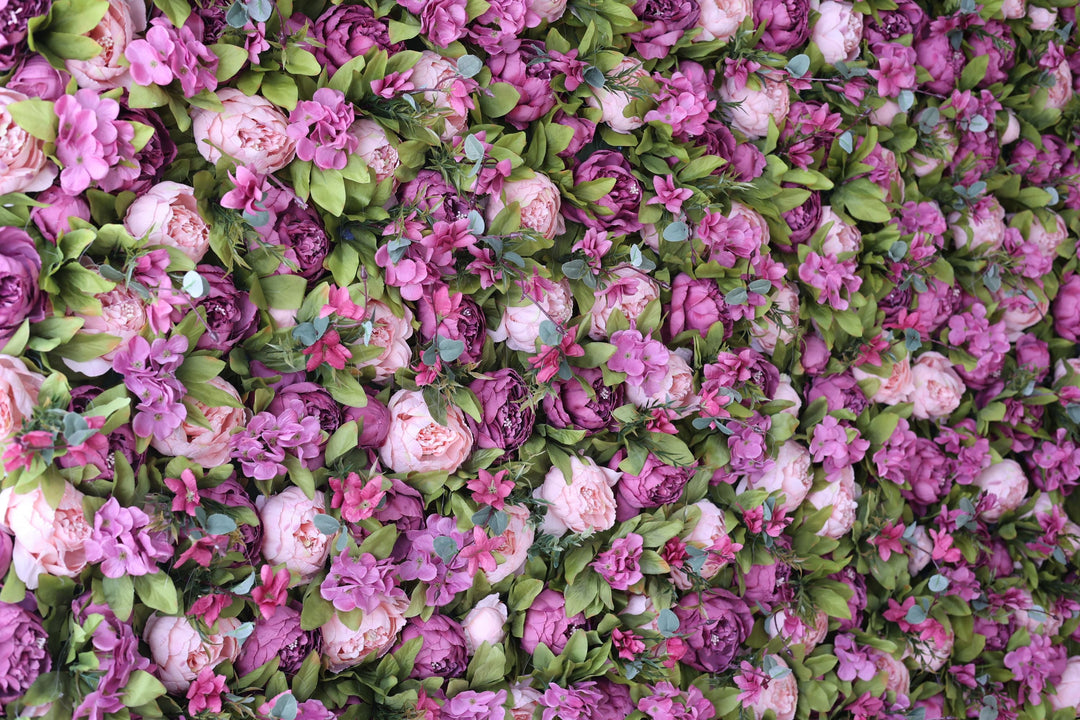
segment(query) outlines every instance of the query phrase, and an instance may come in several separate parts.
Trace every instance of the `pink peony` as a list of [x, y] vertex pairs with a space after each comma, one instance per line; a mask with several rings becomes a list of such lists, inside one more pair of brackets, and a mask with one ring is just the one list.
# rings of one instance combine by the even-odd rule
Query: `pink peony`
[[236, 660], [239, 654], [239, 643], [237, 639], [226, 634], [240, 627], [240, 621], [235, 618], [220, 618], [217, 623], [217, 630], [204, 637], [187, 617], [162, 616], [154, 614], [147, 621], [142, 636], [150, 649], [151, 658], [157, 666], [156, 675], [170, 693], [184, 693], [202, 670], [215, 667], [223, 662]]
[[392, 648], [405, 624], [404, 612], [407, 608], [408, 600], [403, 596], [392, 598], [383, 598], [373, 611], [365, 612], [356, 630], [350, 629], [335, 615], [321, 627], [323, 656], [330, 671], [336, 673], [359, 664], [369, 655], [373, 653], [379, 658]]
[[[626, 134], [642, 126], [645, 122], [642, 118], [635, 116], [628, 117], [625, 113], [634, 99], [624, 92], [605, 88], [592, 90], [593, 95], [586, 97], [588, 106], [601, 110], [601, 122], [605, 123], [614, 131]], [[640, 61], [625, 57], [613, 68], [607, 74], [623, 77], [622, 84], [626, 86], [632, 86], [639, 83], [641, 79], [649, 76], [641, 66]]]
[[[780, 677], [771, 679], [754, 700], [745, 703], [745, 707], [751, 712], [756, 720], [762, 720], [767, 711], [772, 711], [775, 715], [776, 720], [794, 720], [799, 697], [798, 684], [795, 676], [790, 670]], [[776, 655], [770, 655], [774, 662], [776, 667], [788, 669], [787, 665], [782, 658]]]
[[381, 125], [373, 120], [365, 118], [355, 121], [348, 131], [349, 135], [356, 140], [356, 154], [360, 156], [371, 170], [377, 183], [393, 177], [400, 164], [400, 160], [396, 148]]
[[487, 331], [494, 342], [506, 342], [507, 347], [519, 351], [534, 353], [540, 336], [540, 325], [545, 320], [550, 320], [559, 325], [564, 325], [573, 315], [573, 298], [568, 281], [564, 280], [560, 282], [550, 284], [538, 299], [533, 293], [506, 307], [499, 325], [495, 329]]
[[932, 352], [924, 352], [916, 361], [911, 370], [913, 415], [920, 419], [937, 419], [951, 414], [959, 405], [966, 388], [964, 383], [953, 369], [950, 361], [940, 353]]
[[730, 125], [752, 140], [764, 137], [768, 134], [770, 118], [778, 126], [782, 125], [787, 116], [790, 105], [790, 89], [786, 81], [767, 78], [758, 78], [759, 86], [752, 86], [733, 77], [725, 80], [719, 91], [721, 99], [726, 103], [736, 104], [729, 111]]
[[522, 227], [534, 230], [549, 240], [565, 232], [565, 222], [560, 211], [561, 205], [561, 195], [559, 190], [547, 176], [536, 172], [532, 178], [509, 181], [503, 184], [502, 192], [489, 198], [486, 215], [489, 222], [494, 220], [503, 208], [515, 202], [520, 206]]
[[873, 402], [894, 405], [905, 402], [909, 402], [914, 388], [909, 357], [905, 355], [892, 364], [889, 377], [885, 378], [869, 373], [857, 367], [851, 368], [855, 378], [860, 383], [871, 380], [877, 382], [877, 390], [869, 397]]
[[0, 355], [0, 446], [21, 429], [24, 421], [32, 416], [38, 397], [38, 393], [45, 378], [38, 373], [30, 371], [21, 359], [6, 355]]
[[633, 324], [644, 312], [649, 303], [659, 299], [660, 289], [655, 280], [644, 272], [625, 263], [613, 268], [607, 283], [603, 288], [596, 291], [596, 299], [589, 311], [590, 325], [589, 336], [595, 340], [607, 338], [607, 323], [613, 312], [619, 311]]
[[309, 499], [300, 488], [292, 486], [271, 497], [260, 496], [256, 501], [263, 532], [262, 553], [269, 565], [284, 564], [288, 570], [298, 573], [304, 582], [309, 582], [323, 567], [331, 549], [332, 536], [323, 534], [314, 523], [315, 516], [325, 514], [325, 498], [322, 491], [316, 491], [314, 499]]
[[135, 238], [146, 237], [149, 245], [161, 245], [178, 249], [195, 263], [199, 262], [209, 249], [210, 228], [199, 213], [193, 187], [168, 181], [156, 185], [136, 199], [129, 207], [124, 219], [125, 228]]
[[[243, 407], [210, 407], [197, 400], [191, 400], [205, 416], [210, 427], [195, 423], [190, 417], [169, 435], [152, 437], [151, 444], [157, 451], [167, 455], [186, 458], [206, 468], [213, 468], [229, 462], [230, 452], [230, 438], [234, 431], [244, 427], [250, 415], [250, 411]], [[236, 390], [227, 382], [217, 377], [208, 381], [208, 385], [233, 397], [240, 406], [240, 398]]]
[[851, 62], [858, 56], [862, 38], [863, 24], [863, 14], [855, 12], [853, 4], [840, 0], [822, 0], [817, 9], [819, 16], [812, 29], [812, 40], [818, 47], [826, 63], [834, 64], [840, 61]]
[[87, 521], [82, 503], [84, 495], [65, 481], [64, 492], [56, 509], [51, 506], [40, 487], [17, 495], [12, 487], [0, 492], [0, 531], [12, 534], [14, 538], [12, 561], [17, 577], [31, 590], [38, 587], [39, 575], [43, 573], [60, 577], [74, 577], [80, 574], [86, 565], [85, 543], [93, 530]]
[[809, 492], [813, 483], [813, 476], [811, 456], [809, 451], [797, 442], [789, 440], [783, 443], [778, 450], [775, 464], [767, 471], [749, 476], [746, 481], [750, 489], [763, 489], [773, 493], [781, 493], [784, 499], [776, 505], [778, 510], [791, 514], [798, 508]]
[[447, 409], [447, 425], [441, 425], [432, 418], [421, 392], [402, 389], [393, 395], [388, 406], [391, 418], [388, 436], [379, 451], [383, 463], [395, 472], [426, 472], [437, 471], [454, 472], [469, 456], [474, 440], [460, 408], [452, 406]]
[[498, 553], [504, 558], [494, 571], [485, 573], [490, 584], [495, 584], [521, 569], [527, 560], [528, 552], [534, 541], [535, 533], [533, 526], [529, 523], [530, 513], [523, 505], [506, 505], [503, 511], [510, 517], [506, 530], [497, 538], [504, 542]]
[[996, 501], [993, 505], [980, 511], [980, 517], [989, 522], [996, 522], [1006, 513], [1015, 510], [1025, 502], [1029, 485], [1027, 477], [1022, 467], [1016, 462], [1010, 459], [1005, 459], [982, 470], [975, 478], [975, 482], [987, 495]]
[[819, 511], [827, 507], [832, 507], [831, 513], [818, 535], [835, 539], [845, 536], [851, 529], [856, 519], [857, 499], [861, 493], [859, 486], [855, 483], [853, 470], [851, 465], [838, 470], [827, 478], [828, 483], [825, 488], [809, 493], [806, 499], [809, 504]]
[[604, 531], [614, 526], [616, 505], [612, 489], [622, 473], [598, 465], [590, 458], [580, 459], [574, 455], [571, 459], [571, 477], [567, 478], [559, 468], [554, 466], [547, 473], [543, 484], [534, 491], [534, 497], [549, 504], [544, 520], [544, 531], [557, 536], [570, 532], [579, 533]]
[[226, 88], [216, 93], [224, 108], [219, 112], [196, 108], [192, 110], [192, 130], [199, 153], [210, 163], [217, 163], [223, 152], [239, 165], [246, 166], [250, 171], [266, 175], [281, 169], [291, 162], [295, 154], [296, 142], [288, 136], [288, 118], [272, 103], [259, 95], [248, 95], [234, 88]]
[[36, 192], [49, 188], [58, 173], [56, 166], [48, 160], [44, 152], [44, 141], [33, 137], [13, 121], [7, 106], [13, 103], [26, 101], [28, 96], [7, 88], [0, 88], [0, 195], [16, 192]]
[[694, 41], [729, 40], [735, 36], [744, 20], [751, 15], [753, 7], [751, 0], [701, 0], [700, 5], [700, 14], [697, 21], [697, 26], [703, 30]]
[[506, 606], [501, 600], [499, 593], [492, 593], [476, 603], [465, 617], [462, 624], [466, 645], [470, 654], [474, 653], [484, 643], [495, 645], [501, 642], [506, 634], [506, 625], [508, 617], [508, 610]]
[[80, 88], [89, 88], [100, 91], [130, 85], [128, 62], [124, 56], [125, 50], [138, 34], [145, 30], [147, 22], [144, 0], [111, 0], [103, 18], [87, 35], [102, 47], [101, 53], [87, 60], [66, 60], [66, 67]]

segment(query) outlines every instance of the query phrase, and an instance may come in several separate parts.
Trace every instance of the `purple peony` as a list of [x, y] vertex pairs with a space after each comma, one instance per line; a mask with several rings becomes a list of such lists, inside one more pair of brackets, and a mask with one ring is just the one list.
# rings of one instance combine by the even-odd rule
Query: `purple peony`
[[782, 214], [790, 230], [789, 241], [791, 245], [800, 244], [809, 240], [818, 229], [821, 219], [821, 197], [819, 192], [811, 191], [809, 197], [802, 205]]
[[258, 310], [248, 297], [248, 292], [237, 289], [232, 279], [223, 269], [208, 265], [198, 265], [197, 270], [207, 282], [209, 286], [208, 293], [196, 301], [197, 306], [205, 309], [208, 329], [201, 337], [197, 344], [197, 349], [209, 349], [227, 352], [256, 331], [258, 320]]
[[12, 227], [2, 227], [0, 231], [0, 346], [7, 342], [27, 318], [36, 322], [44, 317], [44, 305], [46, 298], [39, 287], [39, 275], [41, 271], [41, 260], [32, 238], [23, 230]]
[[371, 9], [363, 5], [338, 5], [332, 7], [317, 19], [311, 32], [311, 38], [323, 44], [323, 47], [311, 47], [312, 51], [318, 60], [331, 74], [355, 57], [362, 56], [374, 48], [380, 48], [392, 55], [404, 49], [400, 43], [391, 43], [387, 24], [376, 17]]
[[968, 40], [974, 58], [984, 55], [989, 57], [988, 71], [978, 86], [985, 88], [993, 84], [1007, 81], [1009, 71], [1015, 66], [1016, 40], [1009, 26], [998, 20], [989, 20], [969, 35]]
[[178, 151], [170, 133], [156, 112], [137, 109], [125, 109], [120, 114], [120, 119], [149, 125], [154, 131], [146, 145], [135, 157], [140, 169], [139, 176], [117, 190], [130, 190], [138, 195], [143, 193], [163, 180], [165, 172], [176, 159]]
[[313, 284], [326, 273], [324, 261], [330, 250], [330, 240], [321, 217], [311, 206], [303, 207], [294, 199], [285, 210], [277, 214], [273, 227], [265, 240], [276, 245], [281, 249], [284, 262], [275, 274], [298, 274]]
[[638, 0], [634, 7], [634, 12], [643, 23], [645, 30], [628, 34], [633, 43], [636, 51], [645, 59], [659, 59], [668, 55], [671, 49], [696, 23], [701, 13], [697, 0]]
[[[219, 485], [199, 490], [204, 500], [220, 503], [228, 507], [245, 507], [258, 517], [257, 510], [248, 493], [233, 476], [227, 479]], [[261, 557], [262, 537], [262, 525], [251, 525], [244, 523], [240, 523], [238, 528], [239, 534], [239, 540], [233, 535], [229, 535], [230, 541], [229, 552], [241, 552], [249, 562]]]
[[291, 607], [279, 607], [270, 619], [260, 618], [256, 621], [254, 631], [243, 644], [238, 658], [235, 663], [237, 674], [242, 676], [250, 673], [276, 657], [280, 659], [279, 668], [287, 675], [294, 675], [311, 651], [319, 651], [319, 634], [301, 629], [299, 612]]
[[0, 636], [0, 703], [6, 703], [21, 697], [41, 673], [48, 672], [53, 664], [47, 648], [47, 635], [42, 625], [40, 618], [17, 605], [0, 602], [0, 627], [5, 629]]
[[33, 17], [48, 14], [52, 0], [0, 0], [0, 72], [5, 72], [15, 67], [28, 50], [26, 39], [28, 31], [28, 21]]
[[713, 174], [718, 175], [727, 174], [742, 182], [751, 182], [762, 174], [766, 165], [765, 155], [757, 147], [749, 143], [739, 143], [727, 125], [717, 120], [711, 120], [705, 124], [705, 132], [693, 139], [697, 144], [705, 147], [708, 153], [724, 158], [729, 164], [715, 170]]
[[418, 302], [417, 313], [421, 323], [420, 333], [424, 343], [431, 343], [436, 336], [464, 343], [464, 349], [456, 361], [462, 363], [475, 363], [480, 361], [487, 336], [486, 318], [480, 306], [471, 298], [460, 293], [447, 294], [445, 286], [439, 286], [432, 292], [426, 293]]
[[[696, 470], [696, 465], [684, 467], [674, 467], [663, 462], [650, 452], [640, 472], [635, 475], [625, 471], [621, 476], [616, 491], [617, 509], [616, 519], [621, 522], [636, 516], [643, 509], [655, 508], [676, 502], [682, 495], [683, 491]], [[624, 455], [621, 451], [613, 457], [609, 466], [615, 469]]]
[[276, 395], [267, 408], [269, 412], [279, 415], [286, 409], [296, 410], [297, 417], [314, 416], [319, 420], [320, 427], [331, 435], [342, 423], [342, 408], [325, 389], [314, 383], [302, 382], [279, 388]]
[[753, 10], [755, 26], [765, 24], [766, 28], [759, 44], [768, 51], [785, 53], [804, 44], [810, 36], [809, 20], [810, 12], [809, 0], [755, 0]]
[[410, 618], [401, 633], [401, 644], [417, 637], [423, 638], [423, 643], [416, 657], [410, 677], [420, 679], [431, 677], [460, 677], [465, 673], [468, 663], [464, 632], [460, 624], [448, 616], [434, 613], [429, 620], [425, 621], [418, 617]]
[[477, 379], [469, 386], [480, 402], [483, 416], [479, 422], [469, 417], [468, 421], [478, 448], [499, 448], [509, 452], [518, 448], [531, 436], [535, 421], [535, 409], [528, 404], [529, 391], [522, 377], [513, 369], [505, 368], [493, 373], [487, 373], [490, 379]]
[[928, 23], [928, 18], [924, 10], [916, 3], [911, 0], [899, 0], [896, 10], [880, 10], [876, 16], [879, 20], [873, 15], [867, 15], [864, 23], [864, 36], [872, 48], [897, 40], [905, 35], [911, 35], [916, 38], [920, 36]]
[[398, 193], [399, 201], [402, 206], [414, 206], [423, 213], [430, 214], [432, 219], [450, 222], [467, 217], [470, 211], [477, 208], [471, 196], [464, 196], [445, 180], [438, 171], [425, 169], [420, 171], [414, 179], [402, 184]]
[[545, 589], [535, 599], [526, 614], [521, 644], [526, 652], [532, 654], [541, 643], [545, 644], [554, 654], [560, 654], [575, 630], [586, 625], [583, 613], [579, 613], [572, 618], [566, 617], [565, 600], [562, 594], [554, 590]]
[[612, 415], [613, 410], [623, 404], [624, 391], [621, 385], [609, 387], [604, 384], [603, 375], [599, 369], [591, 368], [579, 368], [571, 379], [552, 383], [552, 392], [544, 397], [543, 405], [548, 424], [558, 428], [577, 428], [595, 432], [614, 426], [616, 422]]
[[607, 231], [613, 235], [627, 235], [638, 231], [643, 227], [637, 216], [642, 197], [642, 186], [631, 172], [629, 163], [622, 154], [612, 151], [597, 151], [574, 169], [574, 183], [579, 184], [600, 179], [611, 178], [615, 180], [615, 185], [609, 193], [598, 200], [597, 204], [610, 210], [611, 214], [594, 216], [584, 209], [566, 205], [562, 210], [565, 217], [573, 221], [583, 223], [586, 227]]
[[547, 62], [533, 62], [546, 51], [541, 42], [528, 40], [524, 42], [517, 52], [496, 54], [490, 61], [493, 79], [510, 84], [521, 93], [521, 101], [506, 117], [516, 127], [520, 129], [526, 127], [529, 123], [542, 117], [556, 105], [555, 95], [550, 86], [550, 80], [556, 74]]
[[375, 397], [369, 394], [367, 399], [367, 403], [363, 408], [351, 407], [345, 407], [343, 418], [345, 422], [352, 421], [357, 421], [361, 423], [361, 430], [357, 445], [362, 448], [378, 448], [384, 443], [388, 434], [391, 419], [388, 407]]
[[683, 596], [674, 611], [679, 621], [679, 635], [684, 636], [688, 650], [682, 661], [697, 670], [714, 673], [722, 672], [729, 667], [747, 639], [753, 625], [750, 609], [742, 599], [723, 589], [712, 589], [702, 593], [691, 593]]

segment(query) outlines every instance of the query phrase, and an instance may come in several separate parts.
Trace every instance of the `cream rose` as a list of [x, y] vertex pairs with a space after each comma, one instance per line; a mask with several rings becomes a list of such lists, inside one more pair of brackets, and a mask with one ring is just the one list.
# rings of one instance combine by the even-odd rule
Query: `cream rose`
[[912, 415], [920, 419], [935, 419], [947, 416], [959, 407], [966, 386], [954, 370], [949, 360], [938, 352], [924, 352], [916, 361], [911, 371], [912, 392], [910, 398], [913, 405]]
[[316, 491], [314, 499], [309, 499], [299, 487], [291, 486], [280, 493], [270, 497], [261, 496], [255, 501], [263, 530], [262, 553], [269, 565], [284, 564], [287, 569], [299, 573], [303, 582], [308, 582], [322, 569], [329, 554], [334, 536], [324, 534], [315, 526], [314, 517], [325, 514], [325, 497], [322, 491]]
[[1060, 678], [1052, 691], [1048, 693], [1046, 697], [1052, 708], [1056, 711], [1068, 708], [1080, 708], [1080, 656], [1073, 656], [1068, 659], [1066, 666]]
[[204, 637], [186, 617], [164, 616], [155, 614], [148, 617], [142, 636], [150, 648], [152, 661], [157, 665], [156, 675], [170, 693], [183, 694], [203, 669], [216, 667], [220, 663], [235, 660], [239, 654], [239, 642], [226, 634], [240, 627], [240, 621], [235, 618], [220, 618], [217, 623], [217, 630]]
[[565, 222], [561, 213], [561, 192], [545, 174], [537, 172], [532, 178], [506, 182], [500, 194], [490, 196], [486, 210], [487, 220], [491, 223], [506, 206], [518, 202], [520, 209], [522, 227], [534, 230], [549, 240], [565, 232]]
[[830, 64], [853, 61], [859, 54], [863, 31], [863, 15], [855, 11], [851, 3], [834, 0], [823, 0], [817, 8], [819, 16], [813, 27], [812, 40], [818, 47], [825, 61]]
[[768, 132], [770, 117], [778, 127], [784, 123], [790, 107], [790, 89], [785, 81], [759, 77], [760, 86], [756, 87], [746, 84], [741, 86], [736, 78], [727, 78], [719, 90], [722, 101], [736, 105], [730, 110], [730, 124], [751, 140], [765, 137]]
[[438, 424], [431, 415], [421, 392], [402, 389], [393, 395], [388, 406], [391, 419], [387, 437], [379, 451], [383, 463], [395, 472], [426, 472], [437, 471], [454, 472], [469, 456], [473, 442], [473, 436], [460, 409], [451, 405], [447, 410], [446, 425]]
[[560, 536], [569, 531], [575, 533], [600, 532], [614, 527], [616, 505], [612, 488], [621, 476], [620, 472], [597, 465], [590, 457], [582, 459], [575, 456], [571, 458], [571, 478], [566, 478], [562, 470], [553, 466], [545, 477], [544, 483], [534, 491], [533, 496], [549, 504], [542, 529], [550, 534]]
[[495, 645], [501, 642], [507, 633], [505, 627], [508, 617], [508, 610], [505, 604], [501, 602], [499, 593], [495, 593], [487, 596], [478, 602], [466, 616], [462, 624], [467, 647], [471, 655], [484, 643]]
[[781, 493], [784, 499], [777, 508], [787, 513], [793, 513], [807, 496], [813, 484], [812, 458], [808, 449], [794, 441], [789, 440], [780, 445], [775, 462], [768, 471], [748, 477], [747, 484], [750, 489], [762, 489], [772, 493]]
[[146, 237], [150, 245], [161, 245], [178, 249], [194, 262], [198, 263], [209, 249], [209, 227], [199, 213], [193, 187], [178, 183], [165, 181], [154, 186], [130, 205], [124, 219], [125, 227], [134, 238]]
[[[633, 100], [627, 93], [604, 88], [594, 89], [592, 94], [586, 98], [586, 102], [590, 107], [600, 109], [601, 113], [600, 122], [606, 123], [612, 130], [624, 134], [629, 133], [643, 125], [645, 120], [637, 116], [627, 117], [624, 113]], [[624, 75], [623, 85], [628, 86], [636, 84], [647, 75], [639, 61], [626, 57], [607, 73], [612, 76]]]
[[356, 152], [364, 161], [374, 174], [377, 183], [394, 177], [395, 172], [400, 165], [400, 159], [396, 148], [389, 138], [384, 128], [374, 120], [364, 118], [353, 123], [348, 132], [360, 140]]
[[563, 326], [573, 315], [573, 296], [568, 282], [564, 280], [549, 287], [539, 299], [522, 298], [518, 304], [507, 306], [498, 326], [493, 330], [489, 330], [490, 337], [496, 342], [506, 342], [506, 346], [516, 351], [535, 352], [541, 324], [546, 319]]
[[361, 663], [371, 652], [380, 657], [390, 650], [396, 641], [405, 623], [404, 612], [409, 604], [406, 598], [394, 599], [384, 598], [373, 611], [364, 613], [357, 630], [350, 629], [335, 615], [321, 628], [323, 656], [330, 672], [338, 672]]
[[817, 534], [821, 536], [836, 539], [843, 537], [850, 531], [856, 519], [857, 499], [862, 493], [854, 478], [854, 472], [851, 466], [846, 466], [827, 478], [828, 482], [826, 487], [808, 494], [806, 500], [817, 510], [832, 507], [831, 515]]
[[702, 28], [702, 32], [695, 37], [695, 41], [728, 40], [735, 36], [744, 20], [752, 13], [753, 5], [751, 0], [700, 0], [700, 14], [697, 21], [696, 26]]
[[996, 505], [980, 513], [980, 517], [989, 522], [996, 522], [1006, 513], [1015, 510], [1023, 504], [1027, 495], [1029, 483], [1023, 468], [1013, 460], [1005, 459], [982, 470], [975, 478], [975, 484], [988, 495], [996, 499]]
[[210, 163], [216, 163], [223, 153], [256, 173], [269, 174], [286, 167], [294, 158], [296, 142], [287, 135], [288, 119], [273, 103], [258, 95], [247, 95], [233, 87], [218, 91], [217, 96], [224, 107], [220, 112], [202, 109], [192, 109], [192, 130], [199, 153]]
[[1068, 60], [1064, 59], [1049, 73], [1053, 83], [1048, 89], [1048, 96], [1045, 107], [1055, 109], [1063, 109], [1069, 102], [1073, 95], [1073, 76]]
[[56, 166], [49, 161], [43, 150], [44, 142], [32, 136], [14, 122], [7, 108], [10, 104], [27, 100], [27, 95], [5, 88], [0, 88], [0, 195], [16, 192], [38, 192], [50, 187], [58, 172]]
[[52, 508], [41, 489], [36, 488], [27, 493], [16, 494], [13, 488], [4, 489], [0, 494], [0, 530], [14, 535], [12, 561], [17, 577], [31, 590], [38, 588], [39, 575], [43, 573], [60, 577], [73, 577], [81, 573], [86, 564], [85, 543], [93, 530], [86, 518], [82, 504], [83, 494], [65, 481], [63, 494], [57, 508]]
[[388, 305], [379, 301], [369, 300], [365, 307], [365, 316], [372, 321], [374, 327], [369, 345], [384, 348], [377, 358], [355, 363], [356, 367], [375, 367], [375, 381], [381, 383], [393, 377], [397, 370], [408, 365], [412, 353], [408, 343], [413, 333], [412, 323], [413, 315], [408, 307], [403, 307], [403, 315], [399, 318]]
[[970, 245], [974, 247], [986, 245], [988, 250], [992, 251], [1000, 249], [1004, 241], [1006, 226], [1004, 209], [994, 196], [988, 195], [979, 201], [965, 216], [958, 212], [951, 213], [948, 218], [954, 244], [959, 249]]
[[0, 355], [0, 443], [6, 441], [22, 428], [24, 420], [31, 417], [38, 398], [40, 388], [45, 379], [43, 375], [30, 371], [21, 359], [7, 355]]
[[802, 399], [798, 392], [796, 392], [792, 385], [790, 376], [781, 373], [777, 389], [772, 400], [778, 400], [787, 401], [794, 404], [790, 407], [786, 408], [780, 411], [786, 413], [798, 418], [802, 406]]
[[89, 88], [100, 91], [130, 85], [129, 66], [124, 56], [127, 46], [134, 40], [136, 35], [146, 30], [147, 20], [144, 0], [109, 0], [109, 6], [102, 20], [87, 35], [103, 49], [100, 54], [87, 60], [66, 60], [66, 67], [80, 88]]
[[612, 269], [607, 285], [601, 290], [597, 289], [595, 302], [589, 311], [590, 338], [597, 340], [607, 338], [607, 323], [612, 313], [618, 310], [633, 324], [643, 313], [649, 303], [660, 298], [660, 288], [656, 281], [646, 273], [624, 262]]
[[526, 508], [520, 505], [506, 505], [503, 510], [508, 516], [508, 526], [499, 537], [503, 541], [503, 545], [499, 552], [504, 558], [494, 571], [485, 573], [490, 584], [494, 584], [516, 572], [526, 563], [528, 552], [534, 541], [535, 533], [533, 526], [529, 523], [530, 513]]
[[[251, 415], [245, 407], [209, 407], [194, 399], [194, 403], [204, 414], [211, 427], [209, 428], [186, 420], [168, 436], [153, 436], [151, 442], [155, 449], [166, 455], [186, 458], [206, 468], [211, 468], [227, 463], [230, 457], [230, 438], [234, 431], [244, 426]], [[218, 376], [208, 381], [209, 385], [230, 395], [239, 402], [240, 398], [235, 388]]]

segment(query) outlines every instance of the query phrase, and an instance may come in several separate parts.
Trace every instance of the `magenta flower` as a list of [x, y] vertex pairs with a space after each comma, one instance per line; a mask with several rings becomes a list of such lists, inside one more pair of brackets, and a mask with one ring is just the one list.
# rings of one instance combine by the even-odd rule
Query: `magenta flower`
[[662, 176], [653, 176], [653, 185], [657, 195], [646, 203], [647, 205], [660, 204], [673, 214], [678, 214], [684, 202], [692, 197], [693, 191], [688, 188], [676, 188], [674, 177], [670, 175]]
[[243, 166], [237, 166], [235, 173], [229, 171], [229, 178], [234, 184], [234, 188], [225, 194], [220, 201], [223, 207], [240, 210], [252, 215], [256, 215], [266, 209], [261, 205], [271, 189], [266, 176], [256, 173]]
[[473, 498], [477, 503], [490, 506], [498, 510], [502, 510], [505, 504], [505, 499], [512, 491], [515, 485], [514, 481], [508, 477], [509, 473], [505, 470], [499, 471], [493, 475], [484, 469], [479, 469], [479, 477], [468, 481], [467, 486], [473, 493]]
[[190, 469], [183, 469], [180, 478], [164, 478], [164, 484], [175, 494], [171, 508], [173, 512], [182, 512], [195, 517], [195, 511], [199, 507], [201, 500], [194, 474]]
[[331, 88], [320, 88], [315, 92], [312, 101], [301, 101], [290, 115], [287, 135], [297, 141], [296, 154], [301, 161], [313, 161], [316, 167], [323, 170], [344, 168], [348, 161], [348, 156], [356, 151], [360, 144], [360, 138], [348, 132], [355, 118], [353, 105], [346, 101], [344, 94]]
[[612, 541], [610, 549], [598, 555], [591, 565], [612, 587], [618, 590], [626, 590], [631, 586], [641, 581], [644, 577], [639, 564], [643, 551], [643, 537], [635, 533], [631, 533], [624, 537]]
[[268, 565], [263, 565], [260, 570], [261, 585], [252, 591], [252, 597], [259, 609], [262, 616], [267, 619], [272, 618], [279, 607], [283, 606], [287, 601], [287, 595], [291, 577], [289, 570], [283, 567], [276, 572]]

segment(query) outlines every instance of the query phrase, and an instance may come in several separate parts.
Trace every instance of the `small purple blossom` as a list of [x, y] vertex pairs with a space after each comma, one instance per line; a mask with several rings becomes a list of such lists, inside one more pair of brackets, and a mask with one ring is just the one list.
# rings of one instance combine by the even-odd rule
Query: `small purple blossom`
[[136, 576], [151, 574], [157, 571], [156, 563], [171, 558], [173, 554], [171, 542], [162, 534], [152, 532], [146, 529], [150, 524], [150, 517], [137, 508], [121, 506], [115, 497], [111, 497], [95, 514], [93, 530], [85, 545], [87, 561], [91, 563], [100, 563], [102, 573], [109, 578], [118, 578], [125, 575]]

